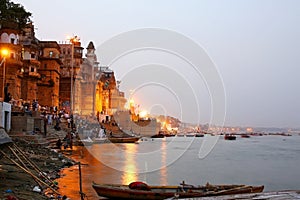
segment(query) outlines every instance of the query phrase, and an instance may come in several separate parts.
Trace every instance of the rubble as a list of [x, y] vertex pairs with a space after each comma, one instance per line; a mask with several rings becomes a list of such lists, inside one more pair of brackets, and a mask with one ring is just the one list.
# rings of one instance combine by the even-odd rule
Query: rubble
[[[53, 180], [60, 177], [60, 169], [73, 165], [74, 161], [71, 160], [63, 155], [60, 151], [51, 149], [46, 147], [38, 147], [35, 145], [21, 139], [17, 138], [13, 139], [13, 143], [7, 144], [1, 146], [1, 151], [5, 152], [9, 159], [4, 156], [0, 152], [0, 199], [12, 199], [14, 198], [19, 200], [40, 199], [55, 199], [49, 196], [54, 196], [53, 192], [43, 185], [38, 185], [34, 178], [27, 173], [19, 167], [13, 163], [13, 161], [18, 162], [18, 160], [10, 149], [14, 145], [22, 151], [26, 157], [38, 166], [42, 173], [36, 174], [40, 179], [46, 177], [46, 179]], [[32, 166], [27, 167], [33, 171]], [[53, 187], [57, 187], [54, 182]], [[44, 180], [48, 183], [50, 181]], [[42, 190], [40, 193], [38, 189]], [[47, 194], [48, 196], [44, 195]]]

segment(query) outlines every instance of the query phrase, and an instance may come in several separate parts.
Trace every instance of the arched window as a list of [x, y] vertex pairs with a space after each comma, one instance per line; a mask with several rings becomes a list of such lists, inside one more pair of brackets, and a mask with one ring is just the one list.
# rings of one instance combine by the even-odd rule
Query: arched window
[[7, 33], [2, 33], [1, 36], [1, 42], [4, 43], [9, 43], [9, 37]]

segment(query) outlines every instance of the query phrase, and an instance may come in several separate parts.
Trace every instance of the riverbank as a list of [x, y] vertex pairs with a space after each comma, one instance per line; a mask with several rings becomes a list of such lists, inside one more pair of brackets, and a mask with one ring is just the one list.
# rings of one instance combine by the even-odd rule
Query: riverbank
[[[43, 143], [39, 143], [35, 141], [28, 141], [22, 135], [13, 137], [13, 143], [6, 144], [1, 146], [1, 150], [5, 153], [0, 155], [0, 199], [16, 199], [20, 200], [39, 199], [49, 199], [53, 196], [58, 197], [65, 195], [63, 194], [56, 195], [53, 190], [57, 191], [58, 187], [56, 184], [55, 179], [59, 178], [61, 169], [74, 165], [74, 161], [63, 154], [60, 150], [51, 148]], [[47, 137], [44, 137], [45, 140], [57, 140], [65, 135], [68, 131], [66, 123], [61, 123], [62, 131], [56, 131], [52, 126], [48, 126]], [[36, 181], [32, 176], [36, 176], [41, 180]], [[51, 186], [52, 190], [46, 185]], [[40, 175], [44, 173], [44, 177]], [[34, 167], [35, 164], [38, 167]]]
[[[26, 141], [19, 139], [14, 139], [13, 142], [15, 142], [5, 146], [1, 146], [1, 149], [9, 158], [3, 156], [0, 160], [0, 186], [1, 190], [0, 195], [0, 199], [12, 199], [14, 198], [19, 200], [40, 199], [49, 199], [49, 198], [53, 192], [46, 187], [42, 184], [39, 184], [44, 188], [40, 188], [38, 182], [30, 174], [26, 172], [16, 165], [13, 161], [20, 163], [16, 156], [9, 148], [19, 148], [24, 154], [28, 158], [40, 169], [42, 173], [48, 177], [52, 181], [60, 177], [60, 169], [71, 166], [75, 163], [73, 161], [57, 151], [44, 147], [39, 147], [35, 144], [31, 144]], [[27, 168], [36, 176], [43, 180], [50, 185], [51, 184], [41, 177], [41, 174], [34, 171], [32, 166]], [[25, 165], [29, 166], [29, 162], [23, 159]], [[37, 186], [42, 190], [39, 192]], [[56, 185], [52, 187], [57, 189]], [[48, 194], [47, 196], [44, 192]]]

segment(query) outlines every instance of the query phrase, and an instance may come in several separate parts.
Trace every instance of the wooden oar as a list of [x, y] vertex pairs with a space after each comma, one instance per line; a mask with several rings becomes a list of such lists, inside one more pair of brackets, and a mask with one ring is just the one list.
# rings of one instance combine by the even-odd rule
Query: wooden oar
[[44, 174], [42, 170], [32, 161], [26, 156], [16, 144], [14, 144], [14, 146], [16, 149], [22, 156], [35, 170], [37, 172], [44, 178], [49, 182], [54, 185], [55, 185], [55, 183], [45, 175]]
[[49, 185], [43, 181], [39, 179], [39, 178], [23, 167], [18, 163], [12, 159], [5, 153], [1, 150], [0, 151], [0, 152], [8, 159], [13, 163], [16, 165], [25, 172], [30, 175], [35, 179], [39, 181], [39, 182], [47, 187], [53, 191], [54, 193], [59, 194], [59, 192], [57, 191]]
[[[15, 156], [18, 160], [23, 166], [26, 170], [30, 171], [26, 165], [25, 164], [16, 153], [10, 146], [8, 146], [11, 151]], [[40, 186], [41, 189], [42, 187], [40, 183], [38, 179], [37, 181], [34, 177], [35, 182]]]

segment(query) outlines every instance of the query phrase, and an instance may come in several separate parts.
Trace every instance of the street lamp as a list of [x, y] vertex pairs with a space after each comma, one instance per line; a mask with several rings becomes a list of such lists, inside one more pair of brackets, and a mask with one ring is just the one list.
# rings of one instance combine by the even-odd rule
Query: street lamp
[[5, 66], [6, 62], [6, 57], [8, 54], [9, 53], [7, 49], [2, 49], [1, 52], [1, 54], [3, 58], [0, 64], [0, 68], [3, 64], [3, 83], [2, 94], [3, 100], [4, 102], [5, 94], [4, 95], [5, 88], [5, 84], [6, 68]]

